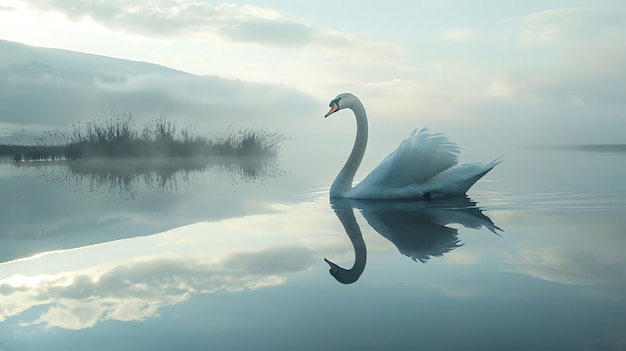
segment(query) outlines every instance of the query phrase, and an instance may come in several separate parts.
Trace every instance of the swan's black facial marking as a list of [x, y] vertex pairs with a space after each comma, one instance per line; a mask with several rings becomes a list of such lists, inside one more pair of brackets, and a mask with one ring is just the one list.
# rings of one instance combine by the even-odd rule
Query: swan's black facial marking
[[339, 104], [341, 97], [337, 97], [329, 103], [329, 107], [332, 108], [325, 114], [325, 118], [329, 116], [337, 111], [341, 109], [341, 108], [339, 105]]

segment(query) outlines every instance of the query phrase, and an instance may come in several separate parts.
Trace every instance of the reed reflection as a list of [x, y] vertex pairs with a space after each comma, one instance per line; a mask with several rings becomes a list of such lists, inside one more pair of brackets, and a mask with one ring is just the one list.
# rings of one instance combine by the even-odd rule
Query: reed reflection
[[145, 188], [154, 192], [167, 194], [178, 190], [181, 184], [189, 184], [194, 174], [209, 172], [233, 185], [241, 182], [263, 184], [272, 179], [284, 176], [285, 172], [274, 165], [274, 157], [194, 157], [196, 158], [108, 159], [76, 160], [72, 161], [26, 162], [12, 163], [17, 170], [25, 172], [32, 172], [38, 177], [55, 184], [70, 184], [78, 193], [83, 191], [114, 194], [129, 199], [133, 199], [139, 194], [141, 189]]
[[438, 257], [458, 247], [463, 245], [458, 238], [458, 230], [447, 225], [456, 223], [468, 228], [478, 229], [484, 227], [496, 234], [500, 228], [476, 206], [475, 202], [464, 196], [427, 201], [365, 200], [341, 199], [331, 198], [331, 206], [344, 228], [352, 243], [355, 253], [355, 260], [353, 266], [347, 270], [327, 259], [323, 259], [329, 264], [331, 275], [338, 281], [345, 284], [351, 284], [358, 280], [365, 268], [367, 256], [366, 246], [361, 231], [354, 214], [354, 209], [360, 212], [374, 230], [394, 244], [401, 253], [415, 261], [426, 262], [432, 257]]

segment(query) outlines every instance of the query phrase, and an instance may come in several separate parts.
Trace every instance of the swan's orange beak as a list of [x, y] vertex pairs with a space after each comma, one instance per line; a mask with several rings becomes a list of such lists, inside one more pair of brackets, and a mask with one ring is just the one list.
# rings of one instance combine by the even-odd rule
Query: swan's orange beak
[[324, 257], [324, 261], [330, 266], [330, 270], [331, 274], [336, 274], [339, 270], [339, 266], [325, 258]]
[[338, 110], [339, 108], [337, 104], [335, 103], [334, 102], [331, 106], [330, 110], [325, 114], [325, 117], [327, 117]]

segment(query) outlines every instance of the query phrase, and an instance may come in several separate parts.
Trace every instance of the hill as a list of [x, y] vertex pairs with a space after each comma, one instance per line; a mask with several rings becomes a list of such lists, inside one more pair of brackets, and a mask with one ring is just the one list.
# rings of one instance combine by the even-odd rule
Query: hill
[[27, 139], [31, 135], [37, 135], [45, 130], [58, 129], [71, 129], [72, 124], [91, 121], [131, 113], [140, 125], [161, 117], [191, 125], [200, 132], [224, 129], [231, 125], [243, 128], [259, 125], [282, 130], [293, 121], [293, 115], [301, 115], [303, 109], [316, 106], [313, 99], [289, 88], [245, 82], [213, 76], [199, 76], [154, 64], [64, 50], [29, 46], [18, 43], [0, 40], [0, 136], [0, 143], [13, 143], [18, 139]]

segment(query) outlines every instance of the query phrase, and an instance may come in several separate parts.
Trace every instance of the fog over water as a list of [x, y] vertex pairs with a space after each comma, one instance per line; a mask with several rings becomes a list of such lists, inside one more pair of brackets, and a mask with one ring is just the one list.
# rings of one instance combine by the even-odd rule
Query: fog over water
[[[101, 159], [17, 163], [0, 157], [0, 348], [8, 350], [254, 349], [259, 350], [432, 349], [436, 350], [625, 349], [626, 228], [626, 151], [626, 60], [624, 2], [521, 2], [499, 7], [487, 2], [403, 2], [363, 6], [345, 2], [234, 4], [215, 5], [199, 1], [79, 2], [11, 0], [0, 11], [0, 144], [31, 144], [45, 131], [64, 132], [109, 118], [132, 115], [137, 129], [160, 117], [209, 138], [245, 129], [262, 129], [286, 135], [275, 158]], [[459, 161], [503, 161], [461, 197], [434, 200], [373, 202], [329, 199], [329, 187], [350, 152], [357, 128], [351, 111], [340, 111], [325, 119], [329, 101], [346, 90], [362, 99], [369, 115], [369, 145], [354, 180], [359, 181], [417, 127], [443, 133], [462, 147]]]

